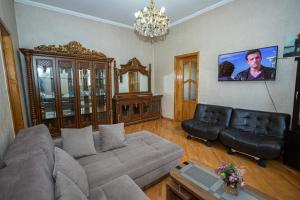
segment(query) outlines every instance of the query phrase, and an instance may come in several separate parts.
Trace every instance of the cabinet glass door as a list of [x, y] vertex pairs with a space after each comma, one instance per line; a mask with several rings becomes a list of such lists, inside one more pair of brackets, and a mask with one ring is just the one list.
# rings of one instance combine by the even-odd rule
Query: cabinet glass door
[[96, 123], [95, 125], [108, 123], [107, 101], [106, 86], [106, 65], [103, 63], [94, 63], [95, 73], [95, 101]]
[[37, 94], [39, 95], [40, 113], [41, 122], [47, 125], [51, 133], [54, 133], [58, 131], [59, 123], [58, 125], [57, 112], [57, 106], [56, 101], [57, 95], [55, 87], [55, 82], [56, 82], [54, 74], [55, 74], [54, 63], [55, 63], [53, 58], [41, 57], [34, 57], [34, 68], [36, 75], [38, 88], [37, 89]]
[[141, 104], [138, 102], [133, 102], [131, 105], [132, 111], [131, 109], [132, 118], [135, 119], [140, 119], [141, 117]]
[[58, 59], [57, 62], [58, 71], [59, 75], [60, 90], [59, 91], [61, 114], [61, 127], [66, 128], [71, 127], [75, 128], [77, 123], [76, 116], [76, 103], [74, 81], [74, 75], [73, 71], [74, 65], [74, 61], [65, 59]]
[[79, 77], [79, 81], [80, 111], [80, 127], [84, 127], [92, 124], [93, 118], [92, 111], [93, 113], [92, 106], [92, 71], [89, 62], [80, 61], [77, 65], [79, 70], [78, 69]]

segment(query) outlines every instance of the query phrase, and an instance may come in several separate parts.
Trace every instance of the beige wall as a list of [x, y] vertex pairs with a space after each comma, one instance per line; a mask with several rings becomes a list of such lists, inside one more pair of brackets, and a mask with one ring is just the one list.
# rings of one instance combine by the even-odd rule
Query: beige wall
[[292, 113], [296, 66], [293, 58], [282, 59], [284, 38], [286, 34], [295, 34], [300, 32], [300, 16], [299, 12], [300, 6], [300, 0], [236, 0], [226, 5], [199, 16], [191, 20], [171, 28], [166, 41], [159, 43], [155, 45], [155, 73], [156, 91], [164, 95], [162, 108], [164, 117], [173, 118], [174, 98], [174, 56], [199, 51], [200, 55], [199, 84], [198, 92], [199, 102], [243, 108], [270, 111], [275, 111], [269, 96], [264, 82], [217, 82], [217, 76], [218, 70], [217, 63], [218, 55], [232, 52], [275, 45], [279, 45], [279, 58], [277, 66], [277, 74], [276, 81], [266, 82], [278, 112]]
[[[0, 104], [0, 133], [0, 160], [8, 145], [12, 140], [14, 136], [13, 122], [12, 119], [10, 107], [6, 82], [6, 77], [5, 75], [2, 51], [2, 47], [0, 47]], [[18, 41], [16, 24], [15, 17], [14, 6], [14, 2], [10, 0], [0, 0], [0, 20], [8, 30], [11, 35], [13, 42], [15, 51], [18, 47]], [[22, 97], [22, 92], [21, 95]]]
[[137, 36], [133, 32], [133, 30], [126, 29], [103, 23], [81, 18], [60, 13], [44, 9], [16, 3], [15, 6], [20, 47], [25, 48], [31, 48], [43, 44], [65, 44], [73, 40], [78, 41], [85, 47], [103, 52], [106, 56], [115, 58], [118, 66], [121, 64], [126, 64], [129, 59], [136, 57], [140, 60], [142, 64], [147, 65], [153, 62], [153, 49], [151, 44], [139, 40]]

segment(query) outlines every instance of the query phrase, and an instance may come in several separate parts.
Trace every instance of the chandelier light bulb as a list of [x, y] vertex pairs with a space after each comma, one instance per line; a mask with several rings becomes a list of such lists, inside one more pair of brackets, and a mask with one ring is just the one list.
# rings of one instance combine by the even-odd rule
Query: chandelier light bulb
[[134, 14], [136, 18], [139, 16], [139, 12], [135, 12]]
[[161, 10], [162, 13], [166, 12], [165, 11], [165, 7], [162, 7]]

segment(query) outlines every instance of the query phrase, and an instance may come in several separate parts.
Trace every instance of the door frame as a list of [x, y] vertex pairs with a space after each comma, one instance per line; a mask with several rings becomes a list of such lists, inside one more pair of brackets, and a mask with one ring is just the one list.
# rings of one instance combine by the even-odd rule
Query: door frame
[[295, 85], [294, 100], [293, 110], [292, 125], [292, 130], [300, 132], [299, 118], [300, 106], [300, 72], [300, 57], [296, 57], [295, 60], [297, 62], [296, 79]]
[[14, 49], [12, 41], [11, 35], [8, 30], [5, 26], [0, 19], [0, 40], [2, 47], [2, 52], [0, 52], [3, 56], [3, 60], [5, 73], [6, 77], [6, 81], [8, 93], [10, 104], [10, 109], [12, 116], [12, 118], [14, 129], [15, 134], [17, 134], [20, 129], [24, 128], [25, 124], [24, 123], [22, 105], [19, 86], [15, 61]]
[[[176, 86], [177, 85], [180, 78], [176, 78], [180, 75], [182, 80], [183, 74], [179, 75], [177, 73], [177, 68], [181, 65], [183, 60], [187, 58], [192, 56], [196, 56], [197, 64], [197, 74], [196, 78], [197, 84], [197, 88], [196, 103], [198, 103], [198, 97], [199, 73], [199, 61], [200, 55], [199, 51], [195, 52], [180, 55], [174, 56], [174, 117], [173, 115], [174, 121], [181, 121], [182, 119], [182, 99], [179, 103], [179, 97], [176, 97], [182, 93], [183, 91], [178, 94], [178, 92]], [[179, 110], [177, 109], [180, 108]], [[179, 104], [181, 105], [178, 105]]]

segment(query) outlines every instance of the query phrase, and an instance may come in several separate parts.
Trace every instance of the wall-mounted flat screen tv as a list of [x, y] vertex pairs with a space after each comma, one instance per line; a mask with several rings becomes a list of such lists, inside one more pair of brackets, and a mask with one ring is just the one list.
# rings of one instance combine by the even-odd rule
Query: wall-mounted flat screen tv
[[219, 55], [218, 60], [218, 81], [258, 81], [275, 80], [278, 51], [278, 46], [270, 46], [272, 47], [267, 47], [256, 49], [248, 50], [237, 52]]

